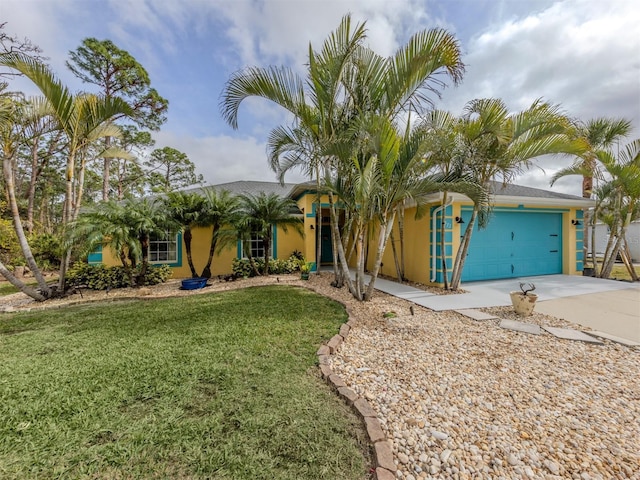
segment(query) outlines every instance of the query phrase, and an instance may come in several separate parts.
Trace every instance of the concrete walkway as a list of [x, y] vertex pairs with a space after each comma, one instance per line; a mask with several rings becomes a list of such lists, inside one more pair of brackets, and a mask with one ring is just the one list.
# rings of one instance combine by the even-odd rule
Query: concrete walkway
[[519, 283], [534, 283], [539, 297], [536, 311], [554, 316], [632, 341], [640, 342], [640, 284], [572, 275], [548, 275], [513, 279], [467, 283], [461, 287], [468, 293], [460, 294], [438, 295], [392, 281], [377, 278], [375, 285], [376, 289], [436, 311], [467, 309], [511, 305], [509, 291], [519, 290]]

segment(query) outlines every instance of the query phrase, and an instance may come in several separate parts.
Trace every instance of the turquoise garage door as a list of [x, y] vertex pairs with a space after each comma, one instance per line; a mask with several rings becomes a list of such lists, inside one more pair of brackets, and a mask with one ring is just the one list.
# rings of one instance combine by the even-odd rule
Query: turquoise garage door
[[[493, 213], [488, 226], [482, 230], [475, 226], [462, 276], [462, 281], [474, 281], [562, 273], [562, 215], [558, 213], [518, 212], [502, 212], [498, 211]], [[465, 222], [469, 221], [471, 212], [463, 212], [462, 216]]]

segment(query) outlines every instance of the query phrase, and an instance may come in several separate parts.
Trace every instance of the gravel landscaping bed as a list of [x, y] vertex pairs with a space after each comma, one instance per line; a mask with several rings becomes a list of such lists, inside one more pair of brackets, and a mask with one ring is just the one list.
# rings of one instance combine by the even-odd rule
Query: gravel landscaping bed
[[[498, 320], [478, 322], [452, 312], [434, 312], [415, 306], [415, 314], [385, 319], [380, 314], [369, 317], [356, 314], [359, 322], [331, 359], [331, 367], [356, 393], [367, 398], [377, 413], [392, 446], [398, 469], [397, 478], [479, 479], [562, 478], [581, 479], [640, 478], [640, 386], [637, 375], [640, 370], [640, 356], [637, 351], [608, 342], [601, 346], [558, 339], [548, 334], [532, 335], [501, 329]], [[509, 308], [489, 310], [499, 316], [548, 326], [569, 327], [567, 322], [542, 315], [522, 319], [511, 314]], [[397, 300], [397, 310], [406, 311], [407, 307]]]
[[[425, 478], [448, 479], [640, 479], [640, 352], [608, 341], [603, 346], [559, 339], [549, 334], [531, 335], [498, 328], [499, 320], [475, 321], [454, 312], [434, 312], [414, 304], [414, 315], [409, 314], [411, 303], [377, 292], [371, 302], [361, 303], [354, 300], [345, 288], [338, 290], [330, 286], [332, 275], [323, 273], [304, 283], [295, 275], [223, 282], [215, 281], [211, 287], [195, 291], [178, 291], [178, 280], [144, 290], [84, 293], [82, 301], [146, 296], [153, 297], [196, 294], [241, 287], [280, 283], [304, 286], [346, 304], [356, 324], [330, 360], [331, 367], [357, 395], [367, 399], [376, 412], [392, 449], [398, 470], [395, 476], [408, 480]], [[506, 318], [553, 327], [578, 327], [562, 320], [539, 314], [524, 319], [515, 315], [509, 306], [482, 310]], [[0, 299], [3, 305], [12, 305], [17, 309], [41, 307], [18, 294]], [[75, 296], [46, 303], [51, 306], [82, 300]], [[397, 313], [396, 318], [383, 318], [384, 312]]]

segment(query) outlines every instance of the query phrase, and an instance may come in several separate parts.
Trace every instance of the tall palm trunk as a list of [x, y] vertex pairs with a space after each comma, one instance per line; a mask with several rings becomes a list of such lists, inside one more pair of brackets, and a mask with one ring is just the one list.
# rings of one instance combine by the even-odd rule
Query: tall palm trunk
[[38, 291], [27, 285], [15, 276], [12, 272], [8, 270], [4, 264], [0, 260], [0, 273], [14, 286], [20, 291], [25, 294], [37, 301], [45, 301], [47, 297], [44, 296], [38, 292]]
[[472, 215], [466, 228], [459, 248], [456, 256], [452, 271], [452, 277], [450, 285], [450, 289], [456, 291], [460, 286], [461, 276], [468, 250], [473, 231], [476, 221], [478, 213], [478, 208], [474, 205]]
[[444, 191], [443, 194], [443, 198], [442, 203], [443, 207], [440, 212], [441, 216], [440, 229], [440, 247], [442, 267], [444, 287], [445, 290], [449, 290], [449, 284], [447, 268], [445, 245], [446, 216], [446, 212], [448, 196], [448, 192]]
[[609, 278], [614, 263], [617, 255], [617, 251], [616, 246], [620, 237], [620, 230], [621, 224], [620, 211], [622, 204], [622, 191], [616, 190], [614, 197], [613, 219], [610, 228], [610, 233], [605, 250], [603, 258], [603, 262], [600, 274], [600, 278]]
[[361, 297], [357, 295], [354, 285], [349, 274], [349, 268], [346, 260], [344, 248], [342, 243], [338, 225], [339, 219], [336, 210], [335, 199], [332, 192], [329, 191], [330, 216], [333, 239], [335, 239], [334, 246], [336, 250], [334, 253], [334, 267], [336, 274], [336, 284], [338, 287], [338, 281], [342, 282], [339, 285], [346, 283], [349, 290], [356, 298], [360, 299]]
[[197, 278], [197, 273], [195, 269], [192, 257], [191, 245], [192, 241], [192, 232], [190, 227], [185, 227], [184, 232], [184, 239], [183, 237], [189, 267], [193, 278]]
[[212, 274], [211, 273], [211, 266], [215, 252], [216, 247], [218, 238], [217, 231], [220, 227], [215, 224], [212, 227], [212, 234], [209, 253], [207, 263], [204, 268], [201, 277], [206, 278], [211, 278]]
[[[103, 175], [102, 196], [102, 200], [106, 202], [109, 200], [110, 184], [110, 170], [111, 158], [105, 157], [103, 160]], [[111, 137], [105, 137], [105, 150], [109, 149], [111, 145]]]
[[264, 275], [267, 276], [269, 275], [269, 264], [270, 254], [271, 242], [271, 238], [269, 234], [268, 234], [263, 238], [264, 252]]
[[597, 216], [598, 216], [597, 212], [597, 208], [595, 208], [592, 215], [590, 219], [591, 227], [591, 244], [590, 242], [591, 256], [594, 275], [596, 277], [600, 276], [598, 274], [599, 269], [597, 260], [596, 255], [596, 230]]
[[[75, 169], [75, 158], [76, 152], [72, 146], [67, 159], [65, 186], [65, 199], [63, 213], [63, 229], [66, 230], [66, 226], [68, 225], [73, 217], [74, 203], [74, 185], [73, 185]], [[61, 261], [59, 273], [58, 290], [59, 294], [63, 294], [65, 290], [65, 278], [70, 259], [70, 248], [68, 248], [63, 253]], [[62, 232], [66, 236], [66, 231]]]
[[373, 294], [375, 282], [379, 273], [383, 255], [395, 221], [395, 211], [390, 214], [390, 217], [383, 216], [380, 227], [377, 250], [372, 270], [370, 274], [370, 281], [365, 294], [364, 299], [366, 301], [370, 300]]
[[14, 224], [14, 228], [23, 254], [28, 265], [35, 277], [42, 294], [37, 296], [31, 295], [34, 299], [41, 301], [49, 297], [51, 293], [50, 287], [47, 284], [45, 279], [36, 263], [25, 234], [20, 216], [15, 193], [15, 187], [11, 152], [5, 151], [3, 155], [3, 169], [6, 192]]

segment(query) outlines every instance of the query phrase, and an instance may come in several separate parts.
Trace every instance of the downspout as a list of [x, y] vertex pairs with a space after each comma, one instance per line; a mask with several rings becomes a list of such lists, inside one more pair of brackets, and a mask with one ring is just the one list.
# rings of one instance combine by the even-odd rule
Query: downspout
[[453, 197], [449, 197], [446, 203], [438, 207], [433, 211], [432, 218], [431, 241], [431, 277], [430, 281], [435, 283], [436, 279], [436, 271], [437, 267], [436, 262], [436, 255], [437, 239], [436, 241], [437, 227], [436, 223], [437, 221], [437, 214], [444, 209], [452, 204], [453, 200]]

